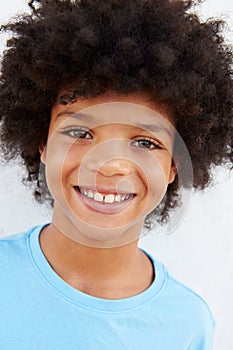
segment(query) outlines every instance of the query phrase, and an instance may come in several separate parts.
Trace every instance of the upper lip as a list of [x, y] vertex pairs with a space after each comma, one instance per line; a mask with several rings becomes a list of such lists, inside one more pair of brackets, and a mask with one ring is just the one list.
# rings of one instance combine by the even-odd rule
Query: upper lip
[[93, 186], [85, 185], [82, 185], [78, 186], [73, 186], [76, 187], [80, 187], [93, 192], [97, 192], [105, 194], [134, 194], [134, 192], [130, 192], [122, 189], [123, 190], [116, 190], [116, 188], [115, 187], [101, 186]]

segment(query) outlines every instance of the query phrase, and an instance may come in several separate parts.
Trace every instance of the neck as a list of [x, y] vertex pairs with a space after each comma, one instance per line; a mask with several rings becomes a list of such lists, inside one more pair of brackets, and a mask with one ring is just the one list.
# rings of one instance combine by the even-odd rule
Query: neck
[[40, 242], [42, 250], [49, 263], [54, 270], [61, 278], [74, 287], [89, 294], [97, 296], [115, 298], [133, 295], [147, 288], [151, 283], [153, 279], [153, 268], [151, 263], [147, 256], [137, 247], [137, 240], [125, 245], [112, 248], [99, 248], [86, 246], [72, 240], [63, 234], [52, 224], [42, 231], [40, 237]]

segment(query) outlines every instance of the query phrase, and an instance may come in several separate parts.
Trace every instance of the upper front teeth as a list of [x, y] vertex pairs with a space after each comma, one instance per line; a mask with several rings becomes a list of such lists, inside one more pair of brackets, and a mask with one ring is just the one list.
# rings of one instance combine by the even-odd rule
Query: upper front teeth
[[132, 195], [130, 194], [116, 194], [118, 195], [112, 194], [102, 194], [98, 192], [93, 192], [90, 190], [79, 188], [81, 193], [90, 198], [94, 199], [95, 201], [107, 203], [119, 202], [123, 201], [127, 199]]
[[96, 192], [94, 195], [94, 197], [93, 197], [95, 201], [103, 201], [103, 197], [104, 198], [100, 193]]
[[[104, 202], [109, 203], [113, 203], [115, 199], [115, 198], [114, 194], [109, 194], [105, 196], [104, 197]], [[102, 194], [101, 196], [103, 197]]]

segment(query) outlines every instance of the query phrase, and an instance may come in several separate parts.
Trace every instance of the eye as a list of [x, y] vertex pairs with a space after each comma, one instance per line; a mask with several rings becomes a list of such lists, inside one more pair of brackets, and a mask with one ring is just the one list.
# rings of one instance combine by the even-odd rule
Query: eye
[[62, 133], [71, 137], [75, 139], [92, 139], [92, 136], [89, 130], [80, 128], [71, 128], [64, 130]]
[[159, 143], [159, 142], [153, 139], [143, 138], [142, 139], [134, 140], [131, 144], [132, 146], [141, 148], [151, 150], [158, 149], [162, 149], [162, 147]]

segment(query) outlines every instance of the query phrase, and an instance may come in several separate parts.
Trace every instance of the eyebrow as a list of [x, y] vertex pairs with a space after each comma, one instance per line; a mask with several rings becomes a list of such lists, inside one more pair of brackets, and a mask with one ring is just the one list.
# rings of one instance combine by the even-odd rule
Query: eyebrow
[[163, 131], [169, 135], [171, 137], [172, 135], [170, 131], [164, 126], [152, 124], [148, 125], [150, 124], [135, 124], [135, 126], [139, 127], [139, 128], [147, 130], [153, 132]]
[[77, 112], [77, 113], [70, 111], [62, 111], [64, 112], [60, 112], [56, 117], [55, 120], [59, 119], [61, 117], [67, 116], [67, 115], [72, 118], [77, 119], [89, 121], [93, 121], [94, 119], [94, 117], [92, 115], [88, 114], [81, 113]]
[[[95, 119], [93, 115], [84, 113], [68, 111], [62, 111], [64, 112], [60, 112], [56, 117], [55, 120], [59, 119], [61, 117], [67, 116], [67, 115], [72, 118], [80, 120], [84, 120], [88, 122], [92, 122]], [[172, 135], [170, 131], [164, 126], [152, 124], [145, 124], [135, 123], [134, 126], [144, 130], [147, 130], [152, 132], [156, 132], [163, 131], [169, 135], [170, 138]]]

